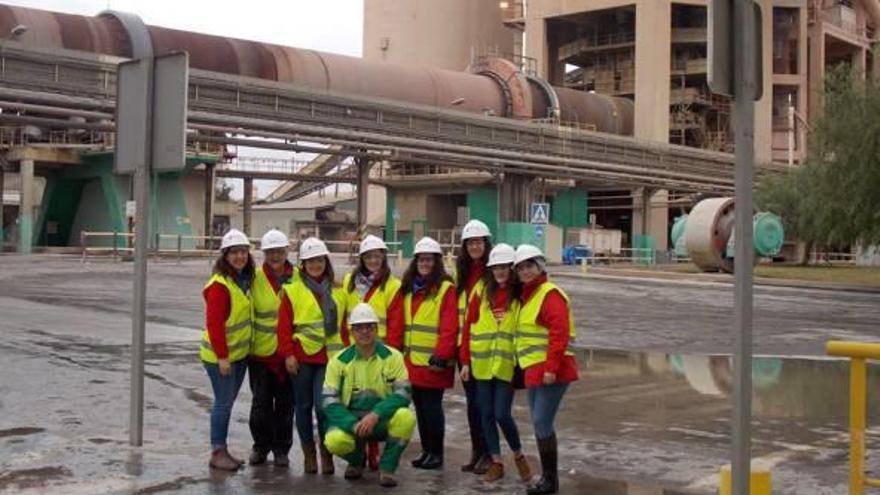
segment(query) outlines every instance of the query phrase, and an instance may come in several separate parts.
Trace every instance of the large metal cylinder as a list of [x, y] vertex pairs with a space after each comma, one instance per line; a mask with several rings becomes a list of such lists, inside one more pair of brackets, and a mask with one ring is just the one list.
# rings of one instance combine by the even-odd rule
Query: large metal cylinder
[[685, 245], [692, 262], [704, 271], [718, 271], [733, 272], [733, 260], [725, 256], [726, 247], [734, 228], [734, 198], [710, 198], [697, 203], [689, 214], [685, 231]]
[[[152, 26], [147, 26], [155, 54], [186, 49], [192, 68], [273, 80], [355, 95], [384, 98], [445, 108], [452, 106], [458, 110], [521, 118], [545, 118], [547, 105], [534, 100], [547, 101], [546, 92], [522, 79], [515, 88], [504, 87], [505, 81], [488, 74], [475, 74], [423, 67], [371, 62], [347, 56]], [[125, 28], [114, 14], [90, 17], [0, 5], [0, 32], [10, 32], [15, 26], [24, 25], [28, 29], [16, 39], [26, 44], [44, 48], [66, 48], [124, 57], [132, 57], [132, 43]], [[632, 101], [560, 88], [553, 88], [559, 96], [561, 121], [582, 123], [599, 131], [626, 134], [632, 134]]]

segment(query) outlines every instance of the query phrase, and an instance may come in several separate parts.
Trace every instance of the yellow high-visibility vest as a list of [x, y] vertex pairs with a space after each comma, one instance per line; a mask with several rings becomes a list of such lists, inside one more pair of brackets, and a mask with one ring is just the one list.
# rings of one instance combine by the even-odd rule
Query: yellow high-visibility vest
[[[252, 331], [252, 305], [250, 299], [233, 280], [222, 274], [214, 274], [204, 287], [205, 289], [214, 283], [220, 283], [229, 291], [231, 304], [229, 315], [225, 323], [226, 338], [228, 353], [228, 361], [234, 362], [245, 358], [248, 354], [251, 345]], [[199, 354], [202, 361], [210, 363], [217, 363], [218, 359], [211, 345], [207, 327], [202, 334]]]
[[345, 305], [344, 293], [340, 287], [334, 287], [331, 291], [331, 295], [337, 306], [337, 325], [338, 331], [333, 336], [327, 337], [325, 332], [323, 312], [318, 301], [312, 292], [301, 279], [297, 278], [294, 282], [285, 284], [283, 288], [292, 306], [294, 319], [293, 323], [295, 331], [293, 335], [293, 340], [299, 340], [304, 352], [308, 355], [318, 354], [322, 348], [327, 347], [328, 358], [344, 348], [341, 336], [342, 322]]
[[277, 348], [277, 336], [276, 331], [280, 301], [280, 291], [276, 292], [262, 265], [257, 268], [251, 293], [253, 304], [253, 339], [250, 354], [259, 357], [265, 357], [274, 354]]
[[[401, 287], [401, 280], [390, 274], [383, 286], [381, 286], [374, 290], [367, 302], [374, 310], [379, 320], [378, 331], [378, 337], [384, 340], [387, 335], [387, 311], [392, 301]], [[341, 286], [346, 293], [346, 312], [350, 313], [357, 304], [363, 301], [356, 289], [348, 290], [352, 275], [353, 274], [349, 273], [345, 275]]]
[[470, 328], [470, 343], [471, 371], [474, 378], [481, 380], [490, 380], [494, 378], [509, 382], [513, 379], [515, 363], [515, 346], [514, 341], [520, 307], [518, 300], [512, 300], [501, 321], [497, 321], [491, 305], [487, 291], [483, 290], [481, 296], [479, 318]]
[[[463, 329], [465, 321], [467, 317], [467, 311], [475, 295], [482, 293], [485, 285], [482, 277], [477, 280], [472, 289], [469, 293], [465, 290], [460, 293], [458, 297], [459, 328]], [[462, 335], [460, 331], [457, 338], [457, 346], [461, 347], [462, 341]]]
[[544, 300], [552, 290], [558, 290], [568, 305], [569, 319], [569, 339], [565, 354], [572, 356], [571, 345], [575, 338], [575, 325], [568, 296], [555, 285], [549, 282], [545, 282], [535, 290], [535, 292], [531, 297], [520, 309], [515, 339], [517, 360], [522, 369], [546, 361], [549, 338], [549, 333], [547, 328], [537, 324], [537, 319]]
[[443, 301], [448, 290], [454, 290], [451, 282], [443, 281], [435, 296], [428, 296], [423, 300], [414, 316], [411, 311], [413, 294], [410, 292], [404, 297], [405, 331], [404, 354], [408, 354], [413, 365], [420, 366], [427, 366], [437, 344], [439, 337], [440, 312]]

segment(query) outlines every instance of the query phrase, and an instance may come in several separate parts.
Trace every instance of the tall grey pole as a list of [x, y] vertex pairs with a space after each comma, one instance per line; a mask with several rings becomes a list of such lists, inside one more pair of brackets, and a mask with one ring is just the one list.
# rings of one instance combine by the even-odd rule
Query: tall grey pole
[[735, 374], [734, 382], [733, 443], [732, 470], [733, 495], [748, 495], [750, 490], [751, 455], [750, 450], [751, 420], [751, 370], [752, 366], [753, 284], [752, 273], [754, 252], [752, 223], [753, 207], [754, 127], [754, 99], [758, 92], [757, 56], [756, 35], [756, 19], [753, 0], [734, 0], [734, 57], [735, 135], [735, 307], [734, 329], [736, 338], [734, 362]]
[[151, 146], [153, 130], [152, 126], [153, 79], [153, 57], [144, 57], [143, 61], [146, 65], [146, 90], [144, 96], [146, 100], [145, 153], [144, 167], [137, 167], [135, 174], [136, 227], [135, 244], [134, 283], [133, 291], [130, 404], [130, 419], [129, 423], [130, 445], [141, 446], [143, 442], [144, 363], [146, 292], [148, 245], [150, 237], [149, 216], [150, 178], [152, 166]]

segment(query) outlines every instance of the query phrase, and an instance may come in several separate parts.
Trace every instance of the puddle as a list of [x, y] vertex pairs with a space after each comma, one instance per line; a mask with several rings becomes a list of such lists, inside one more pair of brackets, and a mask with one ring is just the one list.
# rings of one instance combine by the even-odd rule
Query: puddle
[[11, 437], [25, 436], [40, 433], [45, 431], [45, 428], [35, 427], [17, 427], [13, 428], [0, 430], [0, 438]]

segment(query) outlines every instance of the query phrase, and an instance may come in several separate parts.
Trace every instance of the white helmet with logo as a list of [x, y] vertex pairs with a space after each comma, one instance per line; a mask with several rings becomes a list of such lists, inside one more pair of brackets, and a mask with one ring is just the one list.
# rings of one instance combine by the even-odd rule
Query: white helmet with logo
[[488, 267], [499, 265], [508, 265], [514, 263], [515, 255], [514, 247], [504, 243], [500, 243], [491, 250], [488, 261], [486, 265]]
[[491, 233], [487, 225], [482, 221], [474, 219], [467, 222], [463, 228], [461, 238], [463, 242], [471, 238], [491, 237]]
[[443, 254], [442, 249], [439, 243], [435, 240], [429, 237], [424, 237], [416, 243], [413, 254], [415, 255], [422, 254]]
[[525, 261], [537, 258], [544, 259], [544, 255], [538, 247], [527, 244], [521, 244], [516, 248], [514, 262], [517, 265]]
[[360, 242], [359, 249], [359, 255], [362, 255], [367, 252], [374, 250], [382, 250], [387, 251], [387, 246], [382, 239], [374, 235], [368, 235]]
[[265, 233], [261, 239], [260, 248], [263, 251], [279, 248], [285, 248], [289, 247], [289, 241], [287, 235], [276, 229], [272, 229]]
[[379, 322], [378, 318], [373, 308], [368, 303], [359, 303], [353, 309], [348, 319], [348, 324], [351, 326], [361, 324], [378, 324]]
[[329, 252], [324, 241], [314, 237], [309, 237], [302, 242], [299, 249], [299, 259], [303, 261], [306, 260], [322, 256], [329, 256]]
[[230, 229], [222, 238], [220, 249], [223, 250], [237, 246], [245, 246], [250, 247], [250, 241], [244, 233], [236, 229]]

